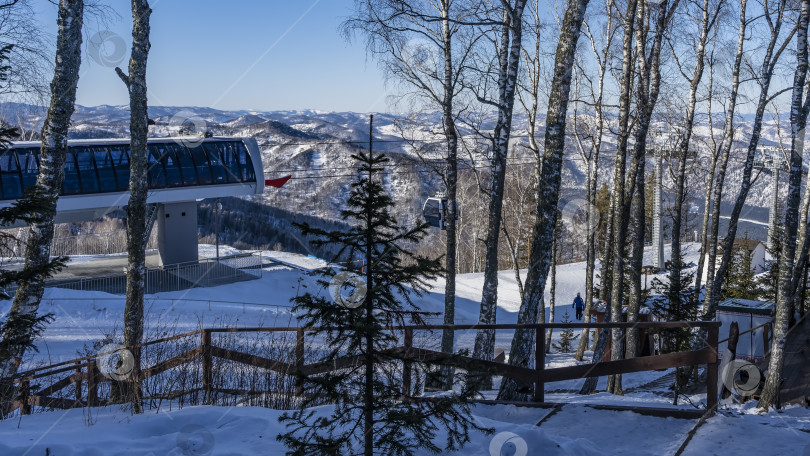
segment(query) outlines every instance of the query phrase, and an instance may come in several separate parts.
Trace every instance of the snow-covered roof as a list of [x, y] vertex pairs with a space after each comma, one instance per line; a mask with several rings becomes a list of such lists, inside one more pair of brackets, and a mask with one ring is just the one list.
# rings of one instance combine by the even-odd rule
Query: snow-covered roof
[[742, 299], [736, 298], [730, 298], [719, 303], [718, 310], [722, 310], [738, 312], [751, 313], [769, 315], [772, 313], [775, 304], [773, 302]]

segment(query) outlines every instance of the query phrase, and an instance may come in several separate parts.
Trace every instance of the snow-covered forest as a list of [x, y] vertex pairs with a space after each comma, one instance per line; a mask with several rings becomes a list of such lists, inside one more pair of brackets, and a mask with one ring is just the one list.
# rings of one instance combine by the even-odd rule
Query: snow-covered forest
[[[151, 0], [10, 0], [0, 4], [0, 450], [4, 454], [195, 454], [388, 455], [465, 454], [513, 455], [688, 454], [810, 454], [809, 365], [810, 166], [804, 148], [810, 101], [810, 0], [343, 0], [332, 3], [247, 2], [237, 5], [201, 1], [193, 13]], [[370, 67], [385, 93], [352, 93], [373, 109], [310, 106], [313, 92], [338, 101], [353, 87], [340, 79], [343, 72], [365, 79]], [[334, 63], [335, 41], [365, 58], [367, 69]], [[260, 18], [281, 31], [253, 55], [253, 45], [269, 37], [248, 28]]]

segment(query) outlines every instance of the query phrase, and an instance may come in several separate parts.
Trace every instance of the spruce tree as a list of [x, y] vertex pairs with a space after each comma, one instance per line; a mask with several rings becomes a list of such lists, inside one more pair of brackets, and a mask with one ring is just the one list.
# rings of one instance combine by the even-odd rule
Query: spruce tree
[[[342, 369], [321, 374], [298, 374], [304, 397], [298, 410], [283, 415], [279, 420], [287, 425], [287, 432], [278, 436], [292, 455], [335, 455], [358, 454], [412, 455], [417, 448], [437, 453], [443, 449], [435, 440], [439, 427], [447, 428], [446, 450], [456, 450], [468, 442], [470, 429], [484, 430], [472, 421], [468, 401], [476, 392], [463, 387], [460, 394], [433, 401], [421, 401], [410, 398], [410, 392], [403, 392], [400, 380], [403, 364], [395, 348], [399, 343], [398, 335], [384, 327], [403, 325], [409, 312], [416, 309], [412, 299], [426, 291], [430, 281], [442, 273], [440, 258], [428, 258], [409, 251], [426, 235], [426, 223], [411, 229], [404, 229], [391, 215], [392, 202], [381, 181], [382, 166], [389, 160], [383, 155], [375, 155], [371, 150], [351, 156], [359, 165], [358, 176], [354, 182], [342, 217], [353, 226], [345, 231], [325, 231], [306, 224], [298, 225], [304, 235], [313, 238], [312, 244], [336, 246], [339, 252], [333, 262], [360, 259], [364, 261], [347, 261], [344, 271], [331, 266], [319, 270], [319, 283], [325, 288], [331, 286], [332, 297], [307, 293], [292, 299], [302, 327], [320, 328], [311, 332], [316, 340], [323, 341], [323, 364], [342, 365]], [[335, 406], [329, 416], [310, 407], [326, 404]], [[350, 297], [345, 297], [345, 287], [351, 289]], [[338, 360], [349, 360], [345, 365]]]
[[[578, 337], [574, 332], [574, 328], [566, 328], [561, 331], [559, 342], [553, 343], [552, 346], [558, 353], [569, 353], [573, 351], [573, 345]], [[562, 319], [562, 323], [571, 323], [570, 317], [568, 311], [566, 311]]]
[[[679, 271], [679, 280], [673, 285], [671, 281], [663, 281], [657, 278], [652, 281], [653, 288], [661, 295], [653, 302], [654, 311], [665, 321], [695, 321], [698, 316], [699, 301], [693, 298], [694, 289], [693, 285], [695, 272], [683, 267]], [[694, 334], [690, 327], [658, 330], [662, 341], [662, 352], [669, 353], [691, 350]], [[681, 387], [687, 384], [689, 377], [690, 369], [679, 367], [676, 371], [675, 383], [673, 387], [675, 393], [674, 400], [676, 404]], [[678, 261], [683, 266], [682, 256], [673, 256], [672, 263]]]
[[[744, 246], [733, 253], [731, 264], [726, 279], [722, 294], [724, 299], [732, 298], [743, 299], [757, 299], [762, 292], [758, 285], [752, 265], [753, 259], [753, 253]], [[749, 240], [746, 234], [745, 241]]]

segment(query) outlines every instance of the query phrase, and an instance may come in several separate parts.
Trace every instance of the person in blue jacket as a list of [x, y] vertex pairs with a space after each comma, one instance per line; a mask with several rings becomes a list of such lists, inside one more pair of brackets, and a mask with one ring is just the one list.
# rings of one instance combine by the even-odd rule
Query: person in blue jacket
[[575, 308], [576, 312], [576, 319], [580, 321], [583, 317], [584, 302], [581, 297], [579, 292], [577, 295], [574, 300], [572, 306], [573, 307]]

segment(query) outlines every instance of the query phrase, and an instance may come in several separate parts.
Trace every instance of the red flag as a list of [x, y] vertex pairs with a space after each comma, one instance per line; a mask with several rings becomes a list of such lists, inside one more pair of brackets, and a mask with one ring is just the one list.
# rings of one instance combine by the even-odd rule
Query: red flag
[[291, 175], [288, 175], [288, 176], [280, 178], [274, 179], [269, 179], [265, 181], [265, 185], [267, 186], [271, 186], [277, 188], [281, 188], [290, 178], [291, 180]]

